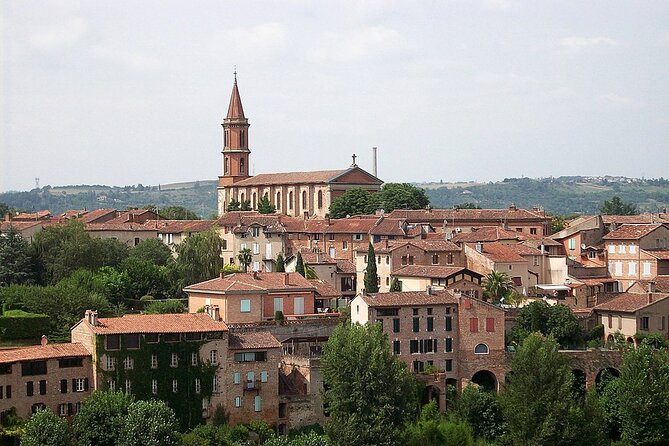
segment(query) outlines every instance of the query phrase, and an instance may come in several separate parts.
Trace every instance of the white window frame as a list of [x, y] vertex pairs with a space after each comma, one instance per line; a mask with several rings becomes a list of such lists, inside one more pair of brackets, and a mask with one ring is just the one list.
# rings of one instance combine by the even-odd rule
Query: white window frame
[[172, 391], [173, 393], [177, 393], [178, 391], [178, 381], [177, 379], [173, 379], [172, 382]]
[[294, 297], [293, 315], [294, 314], [296, 315], [301, 314], [305, 314], [304, 303], [304, 297]]
[[212, 392], [214, 393], [218, 393], [218, 376], [216, 375], [214, 375], [212, 382]]
[[253, 254], [255, 255], [260, 254], [260, 247], [259, 243], [255, 242], [253, 244]]
[[153, 395], [157, 395], [158, 391], [158, 381], [155, 379], [153, 379], [151, 384], [152, 388], [152, 393]]
[[191, 355], [191, 365], [193, 366], [197, 366], [198, 364], [198, 353], [196, 352], [192, 352]]
[[616, 248], [614, 244], [610, 244], [609, 246], [608, 244], [608, 251], [610, 254], [614, 254], [616, 252]]
[[622, 244], [621, 243], [618, 247], [618, 253], [622, 254], [626, 253], [626, 245]]
[[260, 395], [256, 395], [254, 398], [254, 411], [257, 412], [261, 412], [262, 410], [262, 398]]
[[274, 300], [273, 305], [274, 303], [274, 312], [280, 311], [283, 312], [283, 298], [279, 297], [275, 297]]
[[171, 359], [170, 366], [173, 367], [178, 367], [178, 354], [173, 352], [171, 355]]
[[106, 370], [111, 371], [115, 369], [115, 358], [110, 356], [106, 356]]
[[241, 382], [241, 373], [239, 372], [235, 372], [233, 375], [233, 383], [236, 384], [240, 384]]
[[210, 353], [210, 363], [213, 364], [217, 364], [218, 362], [218, 354], [217, 350], [211, 350]]
[[73, 392], [84, 392], [85, 390], [85, 379], [83, 378], [76, 378], [75, 381], [75, 386], [73, 390]]
[[568, 249], [571, 250], [575, 250], [576, 248], [576, 242], [575, 238], [570, 238], [568, 241]]
[[652, 263], [650, 262], [643, 262], [643, 271], [642, 275], [645, 277], [647, 277], [651, 276], [652, 267]]
[[242, 405], [242, 398], [238, 396], [234, 398], [234, 404], [235, 408], [240, 408]]
[[268, 372], [266, 371], [261, 371], [261, 382], [264, 383], [268, 382]]
[[243, 313], [250, 313], [251, 311], [251, 300], [249, 299], [241, 299], [240, 302], [240, 312]]
[[68, 405], [66, 404], [59, 404], [58, 408], [59, 412], [59, 416], [63, 417], [68, 415]]
[[116, 384], [114, 380], [113, 379], [109, 379], [108, 382], [108, 387], [110, 391], [114, 392], [116, 389]]
[[131, 380], [127, 379], [125, 381], [125, 392], [126, 394], [130, 394], [132, 391], [132, 385]]
[[196, 378], [195, 381], [195, 392], [196, 394], [200, 394], [201, 392], [201, 382], [199, 378]]
[[629, 247], [629, 253], [632, 254], [636, 254], [636, 245], [632, 244], [630, 244]]
[[632, 276], [636, 276], [637, 274], [637, 262], [633, 261], [629, 261], [631, 262], [628, 262], [628, 275]]
[[153, 369], [158, 368], [158, 358], [157, 354], [152, 354], [151, 357], [151, 368]]
[[134, 367], [134, 361], [132, 357], [126, 356], [123, 362], [124, 364], [124, 369], [127, 370], [132, 370]]

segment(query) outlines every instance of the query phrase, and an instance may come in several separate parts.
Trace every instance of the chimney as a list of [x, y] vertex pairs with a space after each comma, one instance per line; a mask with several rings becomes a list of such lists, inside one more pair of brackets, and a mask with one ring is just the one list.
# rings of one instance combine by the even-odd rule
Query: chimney
[[321, 262], [321, 255], [320, 251], [317, 251], [316, 254], [316, 264], [320, 264]]
[[475, 248], [478, 253], [483, 253], [483, 243], [479, 242], [478, 241], [475, 245]]
[[653, 302], [653, 292], [649, 291], [648, 292], [647, 294], [648, 298], [648, 304], [654, 303]]
[[362, 293], [361, 292], [362, 296], [367, 296], [367, 292], [366, 289], [363, 288]]
[[329, 214], [328, 213], [325, 218], [326, 224], [328, 227], [331, 223]]
[[42, 335], [41, 337], [41, 341], [40, 342], [41, 346], [46, 346], [48, 343], [48, 339], [46, 335]]
[[284, 273], [283, 282], [286, 286], [290, 285], [290, 276], [288, 272]]
[[253, 274], [253, 278], [254, 280], [258, 280], [258, 271], [255, 271], [254, 269]]
[[656, 282], [654, 281], [649, 281], [647, 284], [647, 291], [648, 293], [652, 293], [656, 292]]
[[430, 285], [429, 284], [426, 288], [426, 291], [428, 295], [434, 295], [434, 290], [432, 286]]
[[224, 271], [222, 269], [220, 272], [220, 279], [223, 279], [225, 275]]
[[509, 206], [509, 210], [514, 211], [518, 210], [517, 209], [517, 205], [516, 207], [515, 203], [513, 203]]
[[377, 173], [377, 147], [372, 147], [373, 155], [373, 174], [376, 178], [378, 176]]
[[206, 305], [205, 307], [205, 311], [213, 320], [217, 322], [220, 321], [220, 307], [217, 305]]
[[12, 214], [11, 212], [7, 212], [4, 217], [5, 221], [8, 222], [12, 221]]
[[543, 243], [541, 243], [540, 248], [541, 254], [545, 254], [546, 253], [545, 246]]
[[85, 315], [85, 319], [89, 324], [93, 326], [97, 326], [97, 318], [98, 314], [97, 311], [90, 310], [86, 310]]

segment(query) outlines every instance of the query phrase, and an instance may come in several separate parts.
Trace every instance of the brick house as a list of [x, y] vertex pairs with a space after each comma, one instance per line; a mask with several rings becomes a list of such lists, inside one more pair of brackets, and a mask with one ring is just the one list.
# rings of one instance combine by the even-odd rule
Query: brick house
[[498, 243], [478, 243], [474, 245], [465, 244], [465, 253], [467, 260], [467, 268], [477, 272], [485, 276], [494, 271], [506, 273], [513, 282], [517, 292], [526, 295], [530, 284], [527, 259], [518, 254], [518, 253], [504, 244]]
[[403, 267], [391, 274], [391, 278], [396, 278], [401, 282], [402, 291], [422, 291], [431, 286], [435, 288], [445, 289], [471, 297], [478, 298], [482, 297], [483, 293], [482, 284], [483, 275], [463, 267], [431, 266], [408, 265]]
[[316, 313], [315, 302], [316, 287], [298, 273], [281, 273], [261, 272], [259, 273], [237, 273], [231, 274], [188, 286], [183, 290], [188, 294], [189, 304], [189, 312], [195, 312], [199, 309], [208, 305], [217, 305], [220, 309], [220, 318], [228, 324], [245, 324], [274, 319], [275, 311], [282, 311], [285, 316], [298, 316]]
[[17, 415], [24, 418], [29, 418], [31, 414], [42, 408], [48, 408], [60, 416], [71, 416], [78, 412], [81, 402], [91, 393], [92, 373], [91, 354], [81, 343], [48, 344], [43, 336], [42, 345], [10, 349], [0, 350], [0, 420], [14, 406]]
[[602, 241], [602, 237], [605, 235], [606, 231], [602, 217], [598, 215], [596, 216], [583, 216], [569, 222], [567, 227], [551, 236], [552, 239], [560, 243], [562, 247], [562, 251], [569, 259], [573, 260], [586, 267], [600, 267], [606, 265], [606, 255]]
[[594, 310], [598, 323], [604, 324], [604, 340], [612, 341], [617, 332], [621, 333], [628, 342], [635, 343], [634, 336], [638, 334], [660, 333], [665, 338], [669, 338], [669, 294], [652, 292], [652, 290], [644, 293], [633, 293], [629, 292], [619, 293], [611, 299], [596, 306]]

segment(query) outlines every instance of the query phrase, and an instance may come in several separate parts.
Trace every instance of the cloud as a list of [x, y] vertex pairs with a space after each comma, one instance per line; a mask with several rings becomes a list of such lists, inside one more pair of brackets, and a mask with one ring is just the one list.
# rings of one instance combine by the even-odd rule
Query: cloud
[[52, 51], [71, 46], [80, 40], [86, 33], [88, 29], [87, 23], [82, 19], [74, 19], [59, 27], [55, 27], [34, 32], [29, 35], [27, 40], [31, 47], [44, 51]]
[[333, 60], [343, 62], [357, 61], [412, 49], [413, 48], [397, 30], [383, 26], [370, 26], [362, 28], [325, 33], [320, 42], [310, 49], [308, 54], [311, 59], [318, 60]]
[[587, 51], [599, 47], [610, 47], [617, 46], [618, 42], [611, 38], [602, 36], [592, 37], [585, 37], [571, 36], [560, 39], [559, 44], [562, 49], [568, 52], [576, 52]]

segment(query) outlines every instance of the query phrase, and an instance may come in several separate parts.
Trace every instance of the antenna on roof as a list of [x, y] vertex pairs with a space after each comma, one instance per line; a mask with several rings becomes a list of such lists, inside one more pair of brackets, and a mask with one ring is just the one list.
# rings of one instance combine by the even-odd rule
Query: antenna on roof
[[237, 74], [236, 65], [232, 66], [234, 67], [233, 76], [234, 74], [234, 79], [235, 83], [237, 80], [237, 76], [236, 78]]

